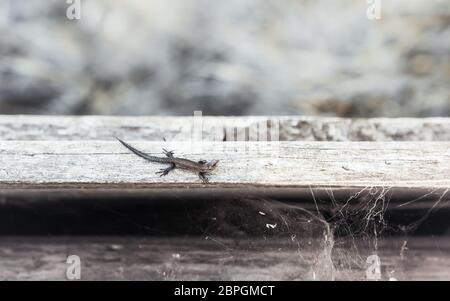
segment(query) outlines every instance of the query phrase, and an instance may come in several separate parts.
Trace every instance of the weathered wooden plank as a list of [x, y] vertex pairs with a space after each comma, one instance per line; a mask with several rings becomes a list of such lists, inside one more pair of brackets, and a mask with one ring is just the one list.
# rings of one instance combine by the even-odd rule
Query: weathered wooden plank
[[[81, 280], [314, 280], [332, 280], [331, 276], [337, 280], [366, 280], [366, 257], [373, 254], [373, 250], [361, 248], [357, 252], [352, 248], [345, 248], [340, 244], [334, 247], [333, 257], [334, 269], [329, 265], [322, 264], [318, 259], [323, 249], [316, 247], [300, 248], [295, 244], [289, 244], [289, 239], [253, 240], [241, 240], [238, 245], [234, 240], [195, 238], [138, 238], [116, 237], [103, 238], [87, 237], [8, 237], [0, 240], [0, 280], [66, 280], [67, 256], [76, 254], [81, 259]], [[380, 257], [382, 274], [380, 280], [387, 280], [392, 277], [398, 280], [450, 280], [450, 249], [448, 237], [440, 237], [426, 238], [420, 237], [408, 239], [408, 248], [402, 252], [405, 240], [404, 236], [390, 239], [380, 239], [377, 253]], [[319, 241], [324, 238], [315, 238]]]
[[[160, 154], [162, 147], [174, 150], [176, 155], [193, 159], [220, 159], [220, 167], [210, 176], [211, 182], [207, 188], [241, 188], [276, 187], [282, 188], [299, 187], [361, 187], [450, 188], [450, 142], [254, 142], [213, 142], [197, 143], [128, 141], [133, 145], [149, 153]], [[116, 141], [0, 141], [0, 189], [76, 189], [80, 190], [91, 189], [184, 188], [205, 187], [195, 174], [180, 170], [175, 170], [165, 177], [154, 175], [161, 165], [148, 162], [132, 154]]]
[[[362, 119], [324, 118], [295, 116], [275, 117], [262, 116], [228, 117], [216, 117], [206, 116], [202, 118], [203, 140], [210, 141], [234, 140], [231, 134], [235, 128], [238, 135], [253, 129], [259, 124], [268, 123], [270, 128], [279, 123], [279, 139], [283, 141], [305, 140], [312, 141], [450, 141], [450, 118], [404, 118], [392, 119], [386, 118]], [[193, 117], [146, 117], [76, 116], [58, 116], [2, 115], [0, 119], [0, 140], [111, 140], [116, 135], [132, 140], [161, 141], [165, 138], [172, 141], [190, 141], [193, 124]]]

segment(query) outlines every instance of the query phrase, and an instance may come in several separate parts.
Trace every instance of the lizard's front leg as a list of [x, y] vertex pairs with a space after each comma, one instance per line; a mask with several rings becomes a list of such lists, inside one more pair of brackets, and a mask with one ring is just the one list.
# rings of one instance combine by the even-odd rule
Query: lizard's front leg
[[171, 164], [168, 168], [164, 169], [160, 169], [160, 170], [156, 172], [156, 174], [160, 174], [160, 177], [167, 175], [170, 171], [176, 168], [176, 165], [173, 163], [171, 163]]
[[200, 179], [201, 179], [204, 184], [205, 184], [209, 183], [209, 179], [206, 177], [206, 173], [202, 172], [199, 172], [198, 174]]

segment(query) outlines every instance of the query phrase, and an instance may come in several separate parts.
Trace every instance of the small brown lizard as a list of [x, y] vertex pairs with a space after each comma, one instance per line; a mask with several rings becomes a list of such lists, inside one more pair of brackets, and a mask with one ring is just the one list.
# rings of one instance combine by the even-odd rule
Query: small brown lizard
[[167, 157], [162, 157], [152, 156], [138, 150], [120, 139], [116, 137], [118, 141], [135, 154], [151, 162], [161, 163], [166, 164], [171, 164], [168, 168], [159, 170], [157, 173], [161, 176], [165, 176], [172, 170], [176, 168], [193, 171], [197, 173], [199, 177], [205, 184], [208, 183], [208, 179], [206, 175], [213, 171], [217, 167], [219, 160], [214, 160], [208, 161], [204, 160], [198, 161], [198, 162], [182, 158], [174, 157], [173, 151], [168, 151], [163, 148], [163, 152]]

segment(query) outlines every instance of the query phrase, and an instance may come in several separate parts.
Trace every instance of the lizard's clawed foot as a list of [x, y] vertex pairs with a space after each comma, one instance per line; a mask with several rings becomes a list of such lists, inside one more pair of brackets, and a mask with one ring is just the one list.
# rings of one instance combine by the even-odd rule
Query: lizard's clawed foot
[[156, 174], [160, 174], [160, 177], [165, 176], [172, 170], [175, 169], [175, 165], [173, 163], [172, 165], [165, 169], [160, 169], [160, 170], [156, 172]]
[[209, 179], [206, 177], [205, 173], [199, 173], [199, 178], [202, 180], [203, 184], [207, 184], [209, 183]]
[[156, 174], [160, 174], [160, 177], [165, 176], [168, 174], [168, 170], [167, 172], [166, 169], [162, 169], [154, 173]]

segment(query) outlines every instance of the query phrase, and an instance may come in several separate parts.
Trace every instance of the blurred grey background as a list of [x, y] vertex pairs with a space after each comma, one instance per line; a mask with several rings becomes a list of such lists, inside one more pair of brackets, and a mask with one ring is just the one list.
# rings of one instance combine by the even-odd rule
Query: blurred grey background
[[69, 20], [65, 14], [70, 5], [64, 0], [0, 0], [0, 114], [191, 115], [194, 110], [202, 110], [204, 115], [252, 115], [295, 114], [355, 117], [450, 116], [450, 0], [381, 0], [381, 20], [369, 20], [366, 14], [369, 4], [364, 0], [317, 1], [303, 0], [230, 0], [224, 1], [200, 0], [81, 0], [81, 20]]

